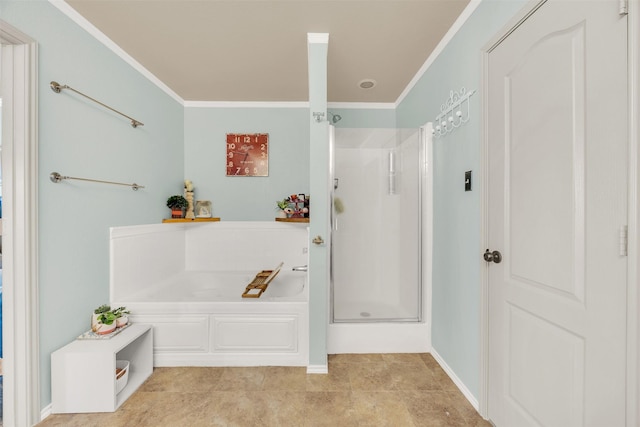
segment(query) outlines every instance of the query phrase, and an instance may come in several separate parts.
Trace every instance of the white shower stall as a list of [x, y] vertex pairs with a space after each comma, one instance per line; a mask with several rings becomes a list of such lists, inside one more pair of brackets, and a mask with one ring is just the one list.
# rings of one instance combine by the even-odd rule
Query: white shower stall
[[337, 128], [334, 133], [333, 148], [333, 188], [330, 313], [331, 323], [329, 327], [328, 347], [329, 353], [364, 352], [396, 352], [429, 351], [429, 317], [426, 311], [429, 298], [424, 279], [428, 229], [425, 225], [426, 163], [426, 133], [421, 129], [355, 129]]

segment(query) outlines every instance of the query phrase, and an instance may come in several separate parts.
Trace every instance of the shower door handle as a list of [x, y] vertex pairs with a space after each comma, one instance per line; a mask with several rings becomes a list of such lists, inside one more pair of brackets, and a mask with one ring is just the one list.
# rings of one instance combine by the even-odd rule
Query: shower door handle
[[315, 245], [320, 245], [324, 244], [324, 241], [322, 237], [318, 235], [319, 236], [314, 237], [312, 241], [312, 243], [317, 244]]

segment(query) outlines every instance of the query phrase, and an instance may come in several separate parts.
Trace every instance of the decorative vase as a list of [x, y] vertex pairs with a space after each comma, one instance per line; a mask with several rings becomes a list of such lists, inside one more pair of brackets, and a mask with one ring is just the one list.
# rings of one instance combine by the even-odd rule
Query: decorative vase
[[287, 218], [287, 215], [285, 211], [284, 210], [280, 210], [277, 215], [277, 218]]
[[192, 191], [186, 191], [185, 189], [185, 197], [188, 202], [188, 205], [185, 217], [187, 219], [195, 219], [194, 208], [194, 192]]
[[182, 218], [183, 211], [181, 210], [183, 209], [175, 208], [171, 208], [172, 218]]

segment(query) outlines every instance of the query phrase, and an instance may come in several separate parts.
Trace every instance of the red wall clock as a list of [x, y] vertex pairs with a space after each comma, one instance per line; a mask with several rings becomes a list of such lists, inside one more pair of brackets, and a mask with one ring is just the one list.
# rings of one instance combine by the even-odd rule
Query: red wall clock
[[239, 134], [231, 133], [226, 135], [226, 176], [268, 176], [268, 134]]

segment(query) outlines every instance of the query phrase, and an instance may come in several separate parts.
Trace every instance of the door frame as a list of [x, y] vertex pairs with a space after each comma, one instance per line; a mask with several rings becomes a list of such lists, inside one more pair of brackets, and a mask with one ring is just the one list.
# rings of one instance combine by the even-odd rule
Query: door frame
[[[640, 222], [640, 188], [638, 184], [640, 165], [640, 4], [636, 1], [627, 1], [628, 13], [628, 69], [629, 97], [628, 146], [629, 158], [628, 197], [628, 256], [627, 279], [627, 363], [626, 422], [629, 427], [638, 425], [640, 421], [640, 406], [638, 402], [640, 395], [640, 352], [638, 347], [640, 343], [640, 295], [639, 270], [640, 242], [638, 230]], [[531, 15], [548, 0], [530, 0], [482, 49], [481, 80], [482, 84], [481, 101], [482, 109], [481, 127], [481, 163], [483, 171], [480, 191], [482, 232], [478, 256], [488, 247], [488, 159], [488, 81], [489, 77], [488, 60], [490, 52], [523, 23]], [[480, 372], [479, 411], [483, 417], [488, 418], [489, 353], [489, 312], [488, 271], [486, 267], [481, 275], [480, 340]]]
[[4, 22], [0, 20], [0, 37], [2, 61], [3, 124], [2, 128], [3, 154], [2, 159], [3, 171], [10, 171], [3, 176], [3, 197], [5, 204], [3, 219], [3, 263], [6, 267], [3, 272], [3, 311], [4, 341], [3, 361], [4, 377], [4, 422], [8, 425], [33, 425], [41, 420], [40, 403], [39, 349], [38, 260], [37, 230], [38, 218], [37, 202], [38, 194], [38, 108], [37, 43], [31, 38]]

